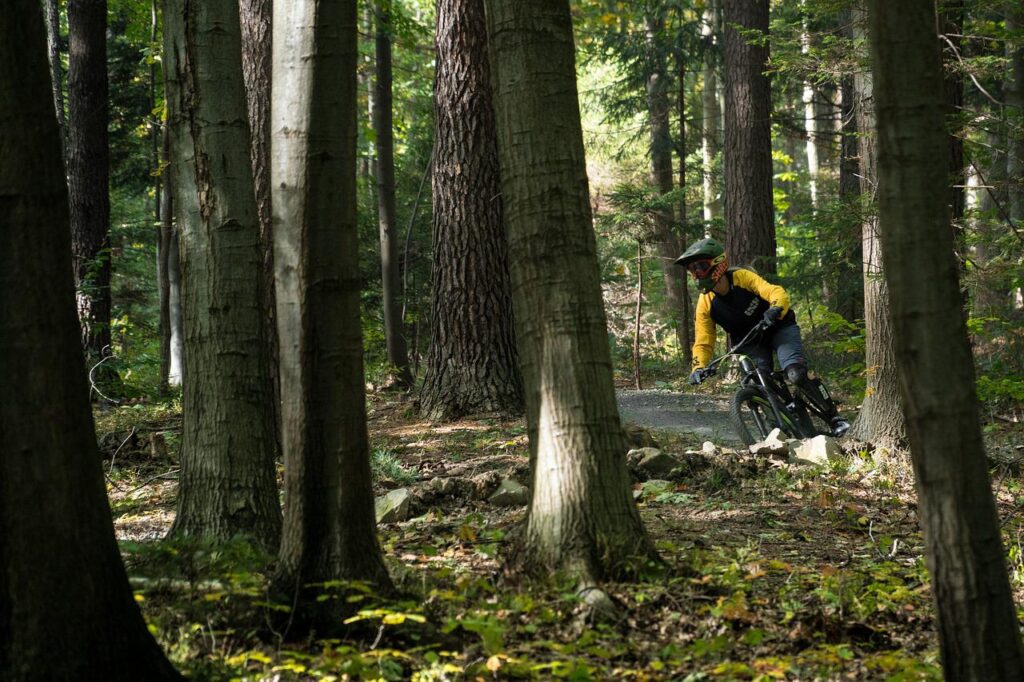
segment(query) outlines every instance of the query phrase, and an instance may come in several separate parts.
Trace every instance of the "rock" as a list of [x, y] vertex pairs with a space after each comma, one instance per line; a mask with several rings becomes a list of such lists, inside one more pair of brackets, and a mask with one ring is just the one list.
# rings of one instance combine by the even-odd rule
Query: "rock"
[[828, 466], [829, 462], [834, 460], [843, 453], [834, 439], [820, 434], [815, 438], [803, 440], [797, 448], [793, 451], [792, 456], [796, 463], [823, 466]]
[[712, 455], [716, 454], [717, 450], [717, 446], [713, 443], [709, 441], [705, 441], [702, 445], [702, 453], [708, 455]]
[[669, 492], [673, 489], [673, 485], [670, 481], [657, 479], [653, 479], [647, 481], [642, 484], [639, 491], [639, 495], [635, 495], [635, 498], [642, 499], [651, 499], [662, 493]]
[[529, 489], [512, 479], [503, 479], [497, 489], [488, 499], [491, 504], [502, 507], [521, 506], [527, 504], [529, 497]]
[[472, 499], [477, 500], [485, 500], [496, 491], [500, 484], [502, 479], [500, 474], [496, 471], [488, 471], [471, 477], [469, 481], [472, 486]]
[[749, 452], [754, 455], [764, 456], [783, 455], [789, 456], [790, 452], [790, 446], [779, 438], [780, 433], [780, 429], [777, 428], [772, 430], [766, 438], [762, 441], [749, 446]]
[[626, 456], [628, 465], [633, 466], [638, 466], [643, 459], [650, 454], [659, 453], [659, 449], [651, 447], [645, 447], [641, 448], [635, 448], [628, 451]]
[[638, 467], [647, 474], [653, 477], [666, 476], [674, 469], [679, 466], [680, 462], [673, 456], [658, 450], [653, 449], [639, 461]]
[[650, 431], [645, 427], [635, 424], [628, 424], [624, 426], [624, 430], [631, 446], [638, 448], [656, 448], [658, 445]]
[[406, 520], [409, 516], [411, 499], [410, 491], [406, 488], [399, 488], [377, 498], [375, 502], [375, 507], [377, 523], [392, 523]]

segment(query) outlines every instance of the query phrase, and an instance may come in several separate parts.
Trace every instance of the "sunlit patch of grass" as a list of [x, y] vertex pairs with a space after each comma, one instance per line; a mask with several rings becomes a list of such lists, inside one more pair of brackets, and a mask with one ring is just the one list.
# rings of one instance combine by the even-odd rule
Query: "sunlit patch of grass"
[[412, 484], [418, 479], [415, 472], [406, 467], [394, 451], [386, 448], [375, 448], [371, 453], [371, 468], [374, 481], [390, 480], [402, 485]]

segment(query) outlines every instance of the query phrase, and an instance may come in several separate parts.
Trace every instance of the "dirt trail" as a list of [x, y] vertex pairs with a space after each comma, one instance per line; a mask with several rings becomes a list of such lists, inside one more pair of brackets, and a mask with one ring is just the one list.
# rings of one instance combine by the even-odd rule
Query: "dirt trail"
[[652, 429], [692, 433], [711, 441], [724, 444], [740, 444], [728, 418], [728, 397], [653, 389], [639, 390], [618, 389], [617, 400], [623, 422], [641, 425]]

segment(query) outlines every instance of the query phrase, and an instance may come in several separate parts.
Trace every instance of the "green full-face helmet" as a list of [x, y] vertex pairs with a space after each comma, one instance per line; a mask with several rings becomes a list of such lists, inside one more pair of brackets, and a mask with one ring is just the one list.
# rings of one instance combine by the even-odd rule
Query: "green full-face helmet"
[[720, 242], [710, 238], [705, 238], [690, 245], [682, 255], [675, 260], [676, 264], [686, 268], [693, 276], [701, 289], [709, 293], [728, 268], [728, 261], [724, 247]]

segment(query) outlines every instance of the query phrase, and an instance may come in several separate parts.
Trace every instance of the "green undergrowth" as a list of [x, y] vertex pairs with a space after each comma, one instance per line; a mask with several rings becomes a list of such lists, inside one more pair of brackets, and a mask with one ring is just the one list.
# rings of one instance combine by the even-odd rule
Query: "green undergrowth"
[[[638, 482], [641, 516], [665, 563], [632, 582], [603, 585], [618, 607], [618, 620], [594, 624], [571, 585], [555, 576], [544, 582], [525, 583], [503, 573], [504, 559], [524, 513], [469, 500], [439, 501], [406, 522], [380, 527], [380, 541], [399, 595], [381, 596], [370, 585], [321, 585], [321, 599], [339, 603], [337, 630], [324, 637], [291, 629], [291, 605], [267, 592], [273, 559], [240, 540], [216, 545], [194, 540], [161, 540], [173, 508], [173, 480], [146, 481], [175, 463], [173, 451], [154, 462], [143, 438], [134, 451], [125, 444], [108, 482], [123, 551], [137, 599], [155, 636], [179, 668], [195, 680], [441, 680], [512, 679], [535, 680], [940, 680], [935, 630], [909, 465], [898, 459], [877, 465], [864, 453], [855, 453], [829, 469], [709, 467], [646, 492]], [[523, 471], [527, 445], [521, 421], [481, 420], [436, 427], [413, 420], [401, 405], [372, 404], [370, 424], [378, 494], [394, 483], [409, 485], [456, 470], [474, 472], [500, 466], [507, 475]], [[1014, 589], [1024, 595], [1024, 485], [1015, 469], [1002, 468], [993, 473]], [[174, 431], [176, 415], [160, 408], [150, 414], [137, 410], [114, 417], [120, 430]], [[670, 453], [699, 448], [699, 438], [656, 432], [657, 445]], [[128, 497], [117, 489], [140, 487]]]

